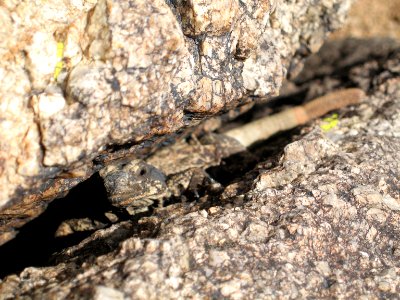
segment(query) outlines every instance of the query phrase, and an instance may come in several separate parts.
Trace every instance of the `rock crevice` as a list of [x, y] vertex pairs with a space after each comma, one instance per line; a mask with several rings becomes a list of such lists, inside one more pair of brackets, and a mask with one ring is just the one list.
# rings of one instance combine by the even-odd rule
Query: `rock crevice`
[[[253, 101], [248, 95], [255, 95], [264, 99], [277, 95], [282, 82], [287, 75], [296, 73], [304, 58], [321, 44], [327, 33], [341, 24], [351, 0], [332, 0], [315, 3], [309, 0], [295, 1], [238, 0], [210, 1], [179, 1], [84, 0], [61, 4], [58, 0], [31, 3], [7, 0], [0, 3], [0, 105], [2, 116], [0, 124], [0, 206], [3, 215], [19, 216], [12, 227], [17, 228], [41, 213], [52, 199], [63, 196], [70, 188], [89, 177], [108, 161], [126, 155], [140, 156], [144, 148], [151, 149], [158, 137], [171, 134], [198, 123], [202, 119]], [[14, 237], [15, 231], [4, 224], [2, 236]]]

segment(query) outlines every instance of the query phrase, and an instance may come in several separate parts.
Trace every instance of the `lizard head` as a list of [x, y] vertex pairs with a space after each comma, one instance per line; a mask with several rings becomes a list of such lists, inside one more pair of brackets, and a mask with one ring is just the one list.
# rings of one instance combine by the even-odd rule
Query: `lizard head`
[[105, 186], [107, 191], [108, 197], [112, 205], [120, 208], [135, 207], [139, 208], [143, 207], [147, 207], [153, 203], [153, 200], [161, 200], [167, 189], [165, 181], [166, 181], [165, 175], [155, 167], [139, 159], [124, 159], [113, 162], [104, 168], [99, 172], [104, 181]]

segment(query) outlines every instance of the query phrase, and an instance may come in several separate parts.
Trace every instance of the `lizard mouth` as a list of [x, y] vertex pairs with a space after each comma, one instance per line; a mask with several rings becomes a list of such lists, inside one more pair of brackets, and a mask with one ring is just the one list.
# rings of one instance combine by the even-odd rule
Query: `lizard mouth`
[[109, 198], [112, 204], [113, 205], [117, 207], [139, 206], [148, 206], [154, 203], [154, 201], [155, 201], [161, 198], [156, 194], [152, 195], [140, 196], [142, 195], [136, 196], [132, 196], [132, 194], [128, 193], [124, 193], [116, 195], [110, 196], [109, 197]]

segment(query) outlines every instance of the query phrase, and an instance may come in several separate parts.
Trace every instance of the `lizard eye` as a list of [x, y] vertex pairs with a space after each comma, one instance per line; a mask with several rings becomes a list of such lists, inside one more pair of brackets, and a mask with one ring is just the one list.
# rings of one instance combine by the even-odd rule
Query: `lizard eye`
[[144, 168], [142, 168], [139, 173], [141, 176], [145, 175], [147, 172], [148, 171]]

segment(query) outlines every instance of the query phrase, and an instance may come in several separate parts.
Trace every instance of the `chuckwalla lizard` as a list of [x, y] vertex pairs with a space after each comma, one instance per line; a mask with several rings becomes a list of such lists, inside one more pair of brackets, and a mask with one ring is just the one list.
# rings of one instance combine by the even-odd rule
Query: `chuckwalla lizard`
[[163, 200], [172, 196], [179, 197], [189, 188], [195, 192], [197, 187], [205, 182], [217, 189], [218, 185], [205, 171], [208, 167], [219, 165], [222, 158], [226, 157], [233, 153], [244, 151], [246, 148], [234, 139], [227, 136], [209, 133], [200, 140], [193, 136], [188, 139], [183, 139], [168, 147], [163, 148], [144, 160], [124, 158], [111, 163], [100, 171], [107, 191], [109, 200], [113, 206], [126, 209], [130, 214], [134, 214], [145, 211], [154, 203], [162, 205]]
[[365, 96], [363, 90], [352, 88], [333, 92], [302, 105], [290, 108], [274, 115], [265, 117], [229, 131], [224, 134], [208, 134], [199, 141], [194, 137], [190, 142], [182, 140], [171, 146], [160, 150], [145, 160], [131, 159], [124, 159], [113, 162], [99, 172], [104, 180], [109, 199], [114, 206], [127, 209], [129, 213], [134, 214], [145, 210], [156, 201], [161, 205], [165, 198], [172, 196], [179, 197], [187, 188], [208, 178], [212, 184], [213, 180], [204, 172], [208, 167], [218, 165], [223, 158], [235, 153], [245, 151], [247, 146], [257, 141], [265, 139], [278, 132], [290, 129], [303, 124], [328, 112], [352, 104], [356, 104], [362, 101]]

